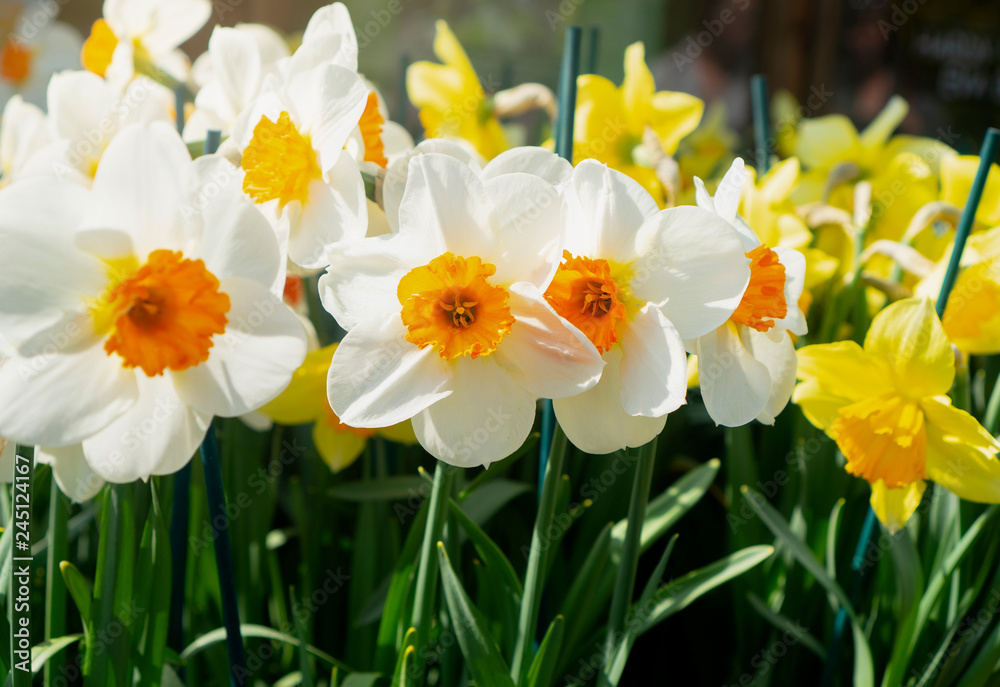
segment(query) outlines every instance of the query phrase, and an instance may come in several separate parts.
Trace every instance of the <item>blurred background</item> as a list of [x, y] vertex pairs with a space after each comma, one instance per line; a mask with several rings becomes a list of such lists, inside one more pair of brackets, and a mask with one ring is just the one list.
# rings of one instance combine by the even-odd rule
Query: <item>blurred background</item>
[[[984, 128], [1000, 121], [1000, 0], [572, 0], [346, 0], [361, 44], [360, 69], [383, 90], [395, 113], [399, 113], [403, 64], [417, 59], [434, 59], [432, 48], [435, 19], [446, 18], [467, 50], [483, 82], [494, 89], [532, 80], [555, 87], [564, 28], [572, 24], [600, 26], [595, 71], [618, 83], [623, 76], [623, 49], [633, 41], [642, 40], [659, 89], [684, 90], [712, 103], [723, 102], [729, 125], [740, 133], [749, 133], [749, 76], [759, 70], [769, 76], [771, 91], [786, 89], [801, 103], [805, 117], [841, 111], [862, 126], [872, 119], [894, 92], [905, 96], [912, 108], [901, 130], [940, 138], [962, 152], [975, 152]], [[266, 22], [290, 34], [302, 31], [310, 15], [326, 0], [215, 0], [213, 23]], [[101, 0], [51, 0], [62, 4], [62, 19], [78, 27], [85, 36], [100, 13]], [[210, 25], [184, 46], [190, 55], [200, 54], [208, 43]], [[406, 125], [419, 134], [416, 114], [410, 109]]]

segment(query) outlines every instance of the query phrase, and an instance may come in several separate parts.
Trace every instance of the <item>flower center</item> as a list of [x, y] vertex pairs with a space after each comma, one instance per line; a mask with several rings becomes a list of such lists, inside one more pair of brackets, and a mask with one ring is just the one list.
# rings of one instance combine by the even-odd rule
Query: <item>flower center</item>
[[562, 262], [545, 294], [546, 299], [556, 312], [584, 333], [601, 353], [607, 352], [618, 340], [618, 324], [625, 319], [627, 312], [618, 284], [612, 277], [610, 264], [606, 260], [572, 256], [568, 251], [564, 251]]
[[327, 401], [324, 405], [324, 415], [322, 420], [336, 432], [351, 434], [363, 438], [368, 438], [376, 435], [376, 430], [367, 428], [357, 428], [343, 423], [340, 419], [334, 412]]
[[118, 43], [118, 39], [104, 19], [99, 19], [93, 23], [91, 34], [84, 43], [81, 55], [82, 67], [104, 78], [108, 67], [111, 63], [113, 55]]
[[870, 397], [841, 408], [829, 431], [847, 460], [846, 470], [851, 474], [862, 477], [872, 483], [882, 478], [887, 488], [898, 488], [925, 478], [926, 440], [924, 414], [916, 402], [897, 396]]
[[322, 177], [316, 154], [308, 136], [303, 136], [291, 121], [288, 112], [281, 112], [277, 122], [273, 122], [264, 115], [255, 127], [253, 137], [243, 154], [241, 164], [246, 173], [243, 186], [244, 191], [258, 204], [279, 198], [281, 208], [294, 199], [304, 204], [308, 199], [308, 188], [311, 182]]
[[168, 368], [175, 371], [184, 370], [207, 360], [214, 336], [225, 331], [230, 303], [228, 295], [221, 293], [219, 280], [207, 270], [202, 260], [185, 259], [181, 253], [165, 250], [157, 250], [150, 254], [147, 263], [112, 285], [94, 313], [96, 327], [109, 333], [104, 348], [108, 355], [118, 354], [127, 368], [139, 367], [149, 376], [161, 375]]
[[497, 271], [494, 265], [482, 262], [479, 257], [464, 258], [448, 252], [434, 259], [428, 265], [415, 268], [400, 280], [397, 290], [397, 295], [402, 306], [401, 317], [407, 329], [406, 340], [420, 347], [434, 346], [445, 361], [468, 355], [474, 359], [494, 352], [515, 321], [509, 309], [509, 292], [502, 287], [491, 285], [488, 280]]
[[787, 315], [787, 306], [784, 293], [786, 275], [785, 268], [779, 261], [777, 253], [762, 244], [744, 255], [751, 260], [750, 268], [751, 274], [749, 283], [741, 301], [731, 317], [731, 321], [750, 327], [762, 332], [767, 331], [775, 325], [771, 318], [781, 319]]
[[364, 160], [372, 162], [383, 168], [387, 167], [388, 161], [384, 154], [384, 146], [381, 136], [385, 121], [378, 109], [378, 99], [374, 91], [369, 94], [365, 109], [359, 122], [359, 126], [365, 147]]
[[21, 84], [27, 80], [31, 73], [32, 59], [32, 54], [28, 46], [17, 40], [9, 39], [5, 42], [0, 58], [0, 75], [4, 80], [16, 84]]

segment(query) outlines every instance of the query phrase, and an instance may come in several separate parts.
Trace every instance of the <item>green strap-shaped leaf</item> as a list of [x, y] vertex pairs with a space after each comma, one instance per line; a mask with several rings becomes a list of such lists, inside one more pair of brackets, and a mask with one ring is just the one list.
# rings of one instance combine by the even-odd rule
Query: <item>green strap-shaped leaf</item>
[[556, 616], [550, 625], [528, 671], [527, 680], [527, 687], [549, 687], [552, 683], [558, 663], [557, 663], [563, 640], [565, 623], [563, 616]]
[[49, 660], [71, 645], [83, 639], [84, 634], [72, 634], [48, 640], [32, 647], [31, 652], [32, 670], [33, 674], [38, 674]]
[[453, 569], [443, 544], [438, 541], [438, 550], [441, 580], [449, 613], [451, 617], [456, 638], [466, 662], [466, 666], [477, 687], [516, 687], [509, 674], [509, 668], [506, 664], [495, 641], [489, 633], [486, 623], [465, 592]]
[[[181, 653], [181, 659], [186, 662], [209, 647], [224, 642], [226, 638], [226, 627], [220, 627], [206, 633], [190, 644]], [[299, 639], [265, 626], [250, 624], [240, 624], [241, 632], [245, 639], [249, 637], [274, 640], [294, 646], [300, 646]], [[308, 653], [330, 665], [337, 668], [346, 673], [352, 673], [357, 672], [346, 664], [314, 646], [310, 644], [304, 647]]]

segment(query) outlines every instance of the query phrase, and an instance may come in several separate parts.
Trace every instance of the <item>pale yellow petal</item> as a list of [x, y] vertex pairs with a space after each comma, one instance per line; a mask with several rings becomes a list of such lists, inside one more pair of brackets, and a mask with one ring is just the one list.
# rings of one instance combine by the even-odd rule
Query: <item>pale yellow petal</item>
[[408, 420], [386, 428], [377, 429], [377, 433], [381, 436], [393, 442], [408, 445], [416, 445], [418, 441], [414, 432], [411, 421]]
[[954, 355], [947, 336], [930, 300], [921, 298], [908, 298], [889, 305], [874, 318], [865, 340], [864, 349], [870, 355], [887, 362], [892, 381], [900, 392], [911, 397], [919, 398], [944, 394], [951, 388], [954, 377]]
[[893, 393], [894, 389], [886, 373], [886, 368], [852, 340], [833, 343], [807, 346], [798, 350], [797, 377], [804, 381], [815, 380], [821, 389], [828, 394], [844, 398], [851, 402], [870, 397]]
[[336, 344], [307, 353], [304, 363], [293, 374], [292, 379], [288, 386], [278, 397], [261, 407], [259, 411], [280, 424], [291, 425], [308, 423], [323, 416], [327, 403], [327, 376]]
[[[419, 61], [412, 64], [407, 68], [406, 77], [407, 92], [412, 103], [418, 108], [431, 108], [442, 114], [454, 112], [461, 113], [467, 94], [468, 82], [460, 72], [448, 66], [425, 61]], [[474, 90], [471, 95], [477, 97]], [[467, 103], [464, 109], [468, 109]], [[481, 92], [478, 97], [482, 97]]]
[[655, 85], [653, 77], [645, 61], [644, 46], [643, 42], [636, 42], [627, 47], [625, 52], [624, 79], [621, 89], [623, 101], [629, 118], [630, 130], [634, 133], [641, 134], [649, 118], [650, 102], [655, 91]]
[[436, 32], [433, 47], [435, 53], [444, 64], [455, 69], [461, 73], [464, 79], [473, 81], [478, 85], [478, 80], [470, 60], [457, 38], [451, 30], [446, 21], [438, 19], [435, 25]]
[[339, 431], [321, 419], [314, 424], [313, 431], [313, 438], [319, 454], [332, 472], [336, 473], [351, 465], [364, 450], [366, 439], [350, 431]]
[[[941, 165], [941, 200], [948, 202], [960, 208], [964, 208], [979, 165], [979, 157], [972, 154], [945, 158]], [[1000, 167], [995, 163], [991, 165], [982, 197], [976, 213], [976, 220], [991, 227], [1000, 224]]]
[[925, 416], [927, 444], [926, 469], [927, 477], [967, 500], [984, 503], [1000, 503], [1000, 462], [996, 456], [1000, 444], [969, 414], [948, 404], [946, 396], [935, 399], [928, 399], [921, 403]]
[[578, 79], [577, 108], [575, 113], [574, 138], [576, 152], [574, 162], [587, 158], [592, 158], [610, 164], [624, 162], [621, 140], [628, 135], [628, 123], [620, 91], [607, 79], [594, 75], [581, 75]]
[[779, 163], [770, 169], [761, 179], [758, 186], [765, 199], [771, 203], [778, 203], [787, 199], [795, 188], [800, 172], [800, 165], [797, 158], [791, 157]]
[[871, 485], [872, 489], [870, 500], [871, 507], [879, 519], [893, 535], [901, 529], [920, 504], [926, 485], [924, 481], [918, 481], [897, 489], [890, 489], [886, 487], [884, 481], [880, 479]]
[[872, 155], [887, 142], [892, 133], [905, 118], [909, 110], [909, 106], [906, 100], [900, 96], [894, 94], [882, 110], [860, 135], [860, 142], [867, 155]]
[[797, 131], [795, 153], [805, 167], [812, 169], [827, 169], [840, 162], [847, 161], [860, 162], [861, 146], [860, 139], [856, 129], [848, 117], [841, 115], [828, 115], [821, 117], [802, 120]]
[[986, 355], [1000, 352], [1000, 257], [969, 266], [960, 273], [949, 298], [943, 321], [944, 328], [951, 340], [962, 350], [968, 353]]
[[[704, 111], [704, 101], [694, 96], [681, 92], [659, 91], [652, 96], [648, 124], [657, 135], [665, 152], [669, 155], [674, 154], [681, 139], [698, 127]], [[633, 132], [641, 135], [641, 131]]]

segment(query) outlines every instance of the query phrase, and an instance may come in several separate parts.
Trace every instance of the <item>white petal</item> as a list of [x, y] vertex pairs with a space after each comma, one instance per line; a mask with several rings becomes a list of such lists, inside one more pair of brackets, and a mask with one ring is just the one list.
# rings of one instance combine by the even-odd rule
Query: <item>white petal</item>
[[524, 443], [533, 426], [536, 406], [535, 396], [521, 386], [489, 356], [473, 360], [463, 357], [454, 364], [454, 392], [412, 417], [413, 428], [419, 442], [430, 454], [447, 463], [461, 467], [487, 466], [510, 455]]
[[728, 319], [739, 304], [750, 278], [749, 264], [738, 236], [730, 224], [715, 215], [697, 207], [683, 206], [661, 211], [643, 226], [641, 242], [645, 247], [643, 254], [633, 267], [635, 272], [630, 284], [633, 294], [641, 300], [660, 304], [664, 313], [677, 329], [683, 339], [697, 338], [720, 326]]
[[357, 71], [358, 43], [348, 10], [342, 3], [337, 2], [317, 10], [310, 19], [303, 36], [301, 45], [290, 60], [289, 69], [290, 74], [299, 73], [326, 62], [338, 65], [353, 71]]
[[256, 41], [246, 32], [233, 28], [215, 26], [209, 41], [208, 52], [211, 59], [212, 80], [198, 92], [195, 102], [196, 106], [210, 110], [229, 119], [235, 118], [257, 95], [263, 77], [260, 51]]
[[231, 417], [255, 410], [278, 395], [290, 382], [292, 374], [304, 361], [306, 353], [306, 336], [301, 324], [293, 312], [270, 292], [268, 287], [248, 279], [230, 278], [221, 280], [221, 290], [229, 296], [231, 303], [225, 333], [214, 337], [207, 361], [183, 371], [171, 373], [179, 395], [185, 402], [203, 413]]
[[150, 377], [140, 374], [139, 379], [139, 399], [131, 409], [98, 433], [83, 441], [83, 451], [91, 468], [102, 478], [112, 483], [128, 483], [140, 479], [146, 480], [152, 475], [172, 474], [188, 463], [202, 441], [211, 422], [211, 415], [201, 413], [191, 408], [178, 396], [169, 376]]
[[753, 357], [736, 328], [745, 329], [745, 327], [727, 324], [697, 340], [696, 353], [698, 359], [700, 388], [707, 410], [714, 421], [719, 425], [734, 427], [749, 423], [763, 411], [771, 396], [771, 381], [767, 367]]
[[717, 214], [714, 200], [707, 190], [703, 181], [698, 177], [694, 177], [695, 193], [697, 207], [701, 208], [714, 214]]
[[363, 182], [355, 162], [344, 153], [329, 174], [329, 184], [317, 179], [310, 183], [308, 200], [302, 205], [298, 216], [290, 219], [291, 225], [288, 248], [288, 256], [294, 263], [308, 269], [317, 269], [327, 266], [327, 254], [330, 247], [340, 242], [361, 240], [367, 229], [367, 206]]
[[203, 259], [209, 271], [219, 279], [238, 277], [254, 280], [270, 288], [277, 278], [281, 261], [277, 239], [267, 220], [242, 191], [243, 172], [223, 157], [216, 155], [202, 156], [192, 164], [191, 170], [193, 186], [189, 206], [200, 212], [203, 227], [199, 244], [189, 257]]
[[136, 374], [120, 365], [117, 358], [109, 357], [99, 344], [70, 354], [43, 355], [30, 358], [15, 357], [8, 360], [0, 369], [0, 434], [21, 443], [60, 446], [77, 443], [101, 429], [130, 408], [136, 399]]
[[523, 173], [512, 173], [496, 177], [486, 182], [486, 190], [495, 205], [499, 224], [496, 245], [499, 250], [492, 253], [482, 252], [478, 254], [497, 268], [494, 281], [501, 284], [525, 281], [545, 290], [561, 262], [564, 224], [563, 201], [557, 189], [539, 177]]
[[453, 387], [451, 369], [432, 346], [420, 349], [406, 341], [402, 320], [398, 318], [368, 319], [351, 330], [339, 345], [334, 355], [328, 377], [328, 396], [332, 409], [343, 422], [354, 427], [386, 427], [411, 418], [430, 405], [449, 395]]
[[553, 400], [553, 406], [557, 420], [570, 441], [581, 450], [596, 455], [607, 454], [628, 447], [639, 447], [649, 442], [663, 430], [666, 420], [666, 415], [656, 418], [629, 415], [623, 408], [620, 369], [623, 354], [621, 348], [616, 346], [604, 354], [606, 364], [601, 379], [595, 387], [576, 396]]
[[82, 225], [84, 229], [121, 228], [132, 235], [135, 248], [141, 263], [154, 250], [164, 248], [189, 252], [196, 239], [183, 217], [190, 155], [180, 136], [167, 123], [155, 122], [127, 127], [113, 139], [103, 156], [95, 177], [93, 189], [97, 198], [92, 211], [87, 214]]
[[400, 233], [417, 232], [440, 254], [446, 251], [465, 257], [495, 253], [497, 244], [494, 229], [497, 222], [496, 211], [476, 173], [469, 167], [452, 157], [435, 153], [428, 153], [411, 158], [406, 186], [399, 210]]
[[770, 380], [770, 395], [766, 405], [756, 419], [765, 424], [773, 424], [777, 416], [787, 404], [795, 387], [796, 379], [797, 357], [794, 346], [788, 333], [775, 327], [767, 332], [761, 332], [745, 327], [745, 344], [755, 359], [766, 366]]
[[155, 55], [173, 50], [190, 38], [202, 28], [211, 16], [212, 4], [209, 0], [162, 0], [152, 3], [141, 3], [152, 7], [152, 15], [148, 29], [139, 36], [129, 36], [129, 38], [140, 37], [143, 45], [149, 52]]
[[674, 411], [685, 403], [687, 384], [687, 358], [682, 341], [677, 331], [667, 318], [653, 305], [647, 304], [633, 319], [625, 324], [621, 344], [623, 358], [621, 363], [622, 403], [626, 414], [650, 417], [660, 417]]
[[573, 180], [576, 198], [582, 209], [584, 226], [575, 229], [580, 232], [589, 234], [593, 242], [592, 252], [586, 253], [587, 257], [598, 257], [613, 260], [620, 263], [630, 263], [641, 254], [636, 242], [637, 233], [645, 221], [660, 211], [650, 194], [635, 181], [621, 173], [593, 160], [584, 160], [575, 167]]
[[775, 321], [776, 326], [792, 332], [800, 337], [808, 333], [808, 326], [804, 315], [798, 305], [803, 292], [806, 267], [806, 262], [803, 254], [794, 249], [781, 247], [772, 248], [777, 254], [780, 262], [785, 268], [785, 286], [784, 293], [787, 310], [786, 317]]
[[510, 286], [510, 308], [515, 321], [510, 333], [504, 337], [494, 355], [498, 363], [518, 383], [537, 397], [546, 398], [559, 398], [576, 394], [595, 386], [605, 365], [598, 351], [584, 334], [557, 315], [535, 286], [525, 283], [517, 283]]
[[504, 174], [515, 173], [527, 173], [540, 177], [553, 186], [562, 189], [568, 186], [572, 180], [573, 168], [571, 164], [563, 158], [544, 148], [527, 146], [520, 146], [504, 151], [494, 158], [483, 168], [482, 179], [486, 181]]
[[81, 503], [88, 501], [99, 493], [105, 484], [104, 480], [91, 469], [84, 455], [82, 444], [76, 444], [59, 448], [37, 446], [34, 457], [38, 463], [49, 464], [60, 490], [74, 502]]
[[90, 199], [88, 191], [70, 182], [53, 179], [27, 179], [0, 192], [0, 328], [9, 344], [16, 347], [28, 339], [63, 323], [67, 314], [79, 312], [87, 300], [101, 294], [108, 281], [102, 263], [73, 246], [73, 233]]
[[398, 317], [402, 307], [397, 296], [398, 281], [416, 266], [428, 263], [435, 256], [427, 252], [418, 234], [384, 235], [341, 246], [329, 253], [330, 265], [319, 281], [319, 290], [323, 305], [346, 331], [350, 331], [363, 321], [385, 317]]
[[730, 224], [734, 222], [742, 193], [743, 188], [748, 178], [748, 174], [745, 170], [744, 163], [741, 158], [736, 158], [718, 186], [714, 199], [716, 213]]
[[48, 86], [49, 127], [53, 139], [65, 138], [75, 142], [89, 141], [92, 146], [103, 148], [108, 142], [108, 132], [101, 129], [102, 123], [107, 129], [112, 109], [117, 99], [117, 95], [111, 86], [98, 75], [88, 71], [64, 71], [53, 75]]
[[336, 161], [351, 133], [358, 123], [365, 108], [369, 91], [360, 76], [348, 69], [329, 63], [293, 77], [286, 91], [292, 100], [295, 112], [290, 113], [304, 129], [302, 133], [310, 136], [313, 147], [319, 154], [319, 163], [324, 172], [328, 170]]

